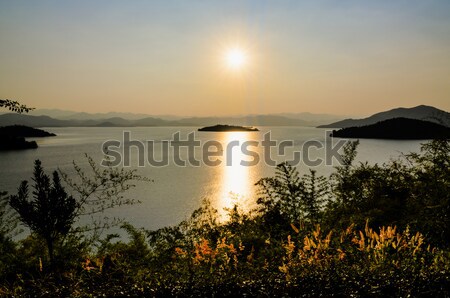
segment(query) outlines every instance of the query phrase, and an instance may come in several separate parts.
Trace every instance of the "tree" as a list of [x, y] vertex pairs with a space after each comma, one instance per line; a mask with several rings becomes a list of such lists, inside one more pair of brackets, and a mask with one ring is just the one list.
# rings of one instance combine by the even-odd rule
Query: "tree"
[[[54, 267], [55, 257], [55, 249], [62, 247], [78, 236], [83, 236], [83, 244], [88, 245], [99, 239], [101, 231], [107, 228], [121, 223], [122, 219], [116, 219], [111, 222], [106, 218], [93, 217], [108, 209], [123, 205], [130, 205], [140, 202], [134, 199], [124, 198], [123, 193], [135, 185], [131, 181], [150, 181], [150, 180], [135, 174], [135, 170], [127, 170], [115, 168], [110, 165], [102, 169], [98, 168], [92, 158], [87, 157], [89, 165], [92, 170], [92, 175], [88, 175], [74, 162], [75, 175], [74, 180], [60, 171], [54, 171], [52, 181], [44, 172], [39, 160], [35, 161], [33, 198], [29, 200], [28, 181], [22, 181], [17, 194], [9, 197], [9, 202], [12, 208], [17, 211], [23, 224], [46, 242], [51, 267]], [[83, 216], [92, 216], [92, 223], [82, 226], [74, 224]], [[60, 175], [74, 194], [69, 195], [61, 184]]]
[[261, 178], [255, 185], [259, 188], [259, 197], [257, 202], [260, 207], [259, 210], [265, 219], [273, 224], [280, 224], [281, 221], [296, 222], [302, 217], [301, 210], [301, 202], [299, 199], [303, 186], [297, 170], [286, 162], [284, 162], [277, 165], [276, 169], [276, 173], [274, 177]]
[[[9, 198], [6, 192], [0, 190], [0, 268], [2, 268], [2, 274], [7, 271], [8, 264], [13, 263], [6, 260], [15, 257], [14, 253], [16, 248], [12, 237], [18, 233], [17, 228], [19, 221], [17, 216], [11, 208], [9, 204]], [[23, 105], [16, 101], [5, 99], [7, 100], [0, 99], [0, 108], [4, 107], [9, 109], [9, 110], [17, 113], [28, 112], [35, 108], [28, 108], [27, 106]]]
[[322, 176], [317, 176], [316, 171], [314, 170], [310, 170], [310, 173], [302, 177], [303, 186], [301, 190], [302, 203], [302, 209], [304, 210], [305, 216], [309, 223], [314, 225], [320, 222], [321, 217], [326, 198], [329, 192], [329, 186], [328, 182], [326, 178]]
[[[8, 201], [7, 192], [0, 191], [0, 241], [1, 239], [0, 245], [1, 245], [11, 238], [12, 233], [16, 228], [18, 224], [18, 220], [15, 214], [12, 213], [9, 207]], [[7, 99], [6, 100], [0, 99], [0, 107], [5, 107], [12, 111], [17, 113], [28, 112], [33, 109], [19, 103], [19, 102]]]
[[343, 153], [341, 157], [342, 162], [340, 166], [336, 167], [336, 172], [332, 174], [330, 178], [333, 182], [333, 193], [335, 194], [337, 203], [347, 205], [351, 203], [352, 193], [355, 189], [353, 183], [350, 179], [354, 169], [353, 163], [356, 157], [357, 153], [357, 147], [359, 144], [359, 140], [356, 141], [348, 142], [344, 145], [343, 149]]
[[408, 220], [415, 229], [422, 232], [437, 244], [444, 246], [450, 244], [450, 156], [450, 140], [441, 139], [437, 139], [422, 145], [420, 153], [411, 153], [405, 156], [409, 163], [411, 172], [410, 187], [412, 190], [412, 194], [408, 202]]
[[73, 197], [68, 195], [61, 184], [58, 172], [54, 170], [52, 182], [50, 177], [44, 173], [40, 160], [35, 160], [34, 174], [33, 198], [29, 200], [28, 181], [23, 181], [19, 187], [17, 195], [10, 196], [10, 205], [19, 214], [21, 221], [33, 231], [45, 240], [47, 246], [51, 267], [54, 263], [54, 249], [56, 242], [66, 236], [70, 230], [76, 216], [75, 210], [80, 206]]
[[300, 177], [297, 169], [286, 162], [277, 165], [275, 177], [264, 178], [259, 180], [256, 184], [259, 188], [259, 197], [257, 202], [260, 206], [260, 212], [270, 220], [284, 219], [292, 223], [296, 222], [300, 220], [306, 223], [314, 224], [318, 222], [320, 217], [320, 213], [328, 191], [328, 184], [326, 180], [323, 176], [317, 176], [315, 170], [310, 170], [309, 174]]

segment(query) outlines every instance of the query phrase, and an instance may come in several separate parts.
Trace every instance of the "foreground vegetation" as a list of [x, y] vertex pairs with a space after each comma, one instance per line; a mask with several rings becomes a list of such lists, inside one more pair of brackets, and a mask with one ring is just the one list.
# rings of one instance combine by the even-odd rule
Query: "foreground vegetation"
[[[257, 209], [245, 214], [238, 206], [228, 210], [229, 220], [220, 223], [217, 211], [207, 201], [186, 220], [175, 226], [152, 231], [136, 228], [125, 222], [119, 224], [130, 236], [126, 241], [113, 234], [103, 236], [100, 230], [120, 222], [105, 222], [97, 217], [92, 225], [79, 226], [80, 218], [102, 213], [104, 209], [137, 202], [125, 200], [121, 194], [142, 178], [133, 173], [112, 168], [98, 169], [92, 161], [93, 175], [89, 176], [76, 167], [79, 181], [73, 181], [63, 174], [64, 188], [57, 171], [51, 180], [44, 172], [39, 162], [35, 164], [34, 190], [30, 199], [26, 182], [20, 186], [18, 194], [11, 196], [2, 195], [0, 210], [0, 295], [21, 296], [226, 296], [415, 296], [446, 297], [450, 295], [449, 203], [450, 195], [450, 142], [445, 140], [436, 140], [423, 145], [421, 153], [407, 155], [383, 165], [354, 164], [358, 142], [350, 143], [345, 147], [342, 163], [329, 178], [321, 177], [313, 171], [301, 177], [296, 169], [285, 163], [280, 164], [274, 177], [264, 178], [256, 183], [259, 190]], [[12, 241], [19, 221], [31, 230], [30, 236], [20, 241]]]

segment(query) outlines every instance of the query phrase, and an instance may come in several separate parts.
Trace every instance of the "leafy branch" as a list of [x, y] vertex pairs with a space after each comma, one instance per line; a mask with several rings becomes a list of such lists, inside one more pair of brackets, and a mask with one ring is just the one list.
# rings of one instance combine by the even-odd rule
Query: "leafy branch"
[[0, 107], [4, 107], [9, 109], [9, 110], [20, 114], [24, 112], [27, 113], [30, 111], [35, 109], [36, 108], [31, 108], [26, 106], [26, 105], [21, 104], [17, 101], [6, 99], [5, 100], [1, 99], [0, 100]]
[[77, 208], [74, 212], [77, 219], [83, 216], [90, 216], [92, 220], [92, 224], [73, 230], [77, 232], [81, 231], [85, 232], [90, 231], [98, 232], [112, 226], [118, 225], [122, 221], [115, 218], [111, 221], [105, 216], [103, 221], [95, 220], [94, 216], [112, 208], [125, 205], [133, 205], [141, 202], [136, 199], [124, 197], [124, 193], [135, 186], [135, 182], [140, 181], [153, 182], [153, 180], [141, 176], [137, 174], [135, 169], [131, 170], [127, 170], [123, 168], [113, 167], [108, 160], [106, 168], [99, 168], [93, 158], [85, 154], [91, 171], [89, 176], [74, 160], [73, 165], [75, 172], [74, 178], [69, 177], [69, 175], [59, 170], [62, 178], [67, 185], [74, 191], [78, 204]]

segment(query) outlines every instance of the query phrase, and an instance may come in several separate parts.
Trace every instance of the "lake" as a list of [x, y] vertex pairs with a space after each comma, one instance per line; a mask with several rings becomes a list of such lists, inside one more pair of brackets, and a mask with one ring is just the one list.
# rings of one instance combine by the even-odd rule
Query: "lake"
[[[43, 128], [58, 135], [56, 137], [36, 139], [40, 148], [32, 150], [0, 152], [0, 189], [14, 193], [22, 180], [31, 180], [34, 160], [40, 159], [47, 174], [58, 168], [67, 173], [73, 173], [73, 160], [87, 171], [89, 167], [84, 154], [90, 155], [99, 165], [104, 157], [102, 149], [106, 141], [115, 140], [121, 143], [120, 148], [109, 147], [111, 153], [124, 147], [123, 138], [126, 131], [130, 140], [142, 142], [144, 149], [132, 146], [128, 152], [130, 169], [137, 169], [137, 173], [154, 180], [154, 182], [138, 182], [136, 187], [125, 195], [140, 200], [141, 204], [121, 207], [107, 212], [108, 216], [122, 217], [135, 226], [153, 229], [176, 224], [185, 219], [200, 205], [202, 200], [206, 198], [224, 214], [223, 208], [230, 207], [237, 202], [247, 210], [254, 206], [256, 198], [254, 184], [260, 178], [273, 175], [275, 167], [264, 160], [268, 156], [276, 163], [292, 159], [295, 151], [304, 153], [307, 148], [309, 162], [302, 161], [297, 166], [301, 173], [307, 173], [309, 168], [306, 164], [316, 163], [320, 159], [326, 159], [326, 150], [319, 147], [327, 143], [327, 130], [307, 127], [262, 127], [260, 132], [198, 132], [192, 127], [85, 128], [75, 127], [57, 128]], [[382, 163], [403, 153], [418, 152], [423, 141], [361, 140], [358, 149], [357, 161], [373, 163]], [[214, 152], [208, 159], [220, 164], [211, 166], [205, 158], [205, 148], [196, 147], [191, 155], [186, 148], [181, 147], [179, 154], [174, 154], [172, 145], [165, 151], [163, 144], [167, 141], [173, 140], [172, 144], [183, 144], [190, 133], [195, 133], [195, 140], [202, 144], [214, 145], [207, 148]], [[339, 163], [333, 157], [333, 163], [328, 165], [323, 162], [313, 168], [320, 174], [328, 176], [333, 172], [333, 167]], [[272, 140], [278, 142], [285, 141], [284, 145], [273, 146], [270, 151], [261, 144], [269, 132]], [[181, 160], [188, 161], [190, 157], [201, 162], [199, 166], [188, 162], [185, 166], [180, 166], [175, 163], [174, 155], [179, 155]], [[156, 161], [169, 160], [168, 165], [160, 167], [153, 166], [148, 163], [149, 155]], [[250, 166], [241, 165], [241, 161], [257, 163]], [[175, 133], [179, 133], [180, 141], [173, 141]], [[143, 167], [139, 166], [139, 159], [146, 161]], [[249, 153], [241, 149], [244, 142]], [[148, 140], [153, 142], [150, 152]], [[279, 150], [285, 146], [284, 154]], [[125, 165], [123, 158], [119, 166]], [[310, 144], [309, 150], [304, 144]]]

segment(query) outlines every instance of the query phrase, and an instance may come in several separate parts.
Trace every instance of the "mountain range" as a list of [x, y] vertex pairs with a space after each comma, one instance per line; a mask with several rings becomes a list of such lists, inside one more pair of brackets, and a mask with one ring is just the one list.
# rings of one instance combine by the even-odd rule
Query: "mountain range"
[[[165, 120], [179, 120], [187, 118], [193, 118], [190, 116], [164, 115], [154, 115], [139, 113], [140, 114], [132, 113], [115, 112], [101, 113], [90, 113], [56, 109], [37, 109], [29, 112], [28, 115], [37, 116], [49, 116], [49, 117], [61, 120], [96, 120], [113, 118], [117, 117], [129, 120], [137, 120], [150, 117], [155, 118], [159, 118]], [[300, 113], [276, 113], [263, 116], [279, 116], [291, 119], [299, 119], [311, 122], [312, 123], [325, 123], [338, 121], [347, 117], [338, 115], [326, 114], [318, 114], [306, 112]], [[259, 115], [253, 114], [248, 115], [233, 115], [225, 118], [233, 118], [254, 117]]]
[[[217, 117], [182, 117], [168, 115], [155, 117], [144, 114], [118, 113], [99, 113], [95, 114], [85, 113], [78, 113], [60, 110], [36, 110], [29, 114], [19, 114], [9, 113], [0, 115], [0, 126], [13, 125], [24, 125], [32, 127], [124, 127], [151, 126], [209, 126], [219, 124], [223, 124], [243, 126], [316, 126], [320, 128], [342, 128], [374, 124], [380, 121], [395, 118], [405, 118], [432, 121], [446, 126], [450, 126], [450, 113], [430, 106], [422, 105], [412, 108], [398, 108], [383, 112], [378, 113], [366, 118], [360, 119], [349, 119], [341, 120], [340, 116], [325, 114], [297, 113], [286, 113], [262, 115], [248, 115]], [[340, 120], [329, 124], [325, 124], [336, 120]], [[43, 115], [44, 112], [50, 115]]]
[[255, 115], [236, 117], [194, 117], [175, 120], [169, 120], [153, 117], [148, 117], [140, 119], [126, 119], [119, 117], [115, 117], [100, 119], [95, 119], [79, 120], [73, 119], [69, 120], [52, 118], [48, 116], [35, 116], [24, 114], [19, 114], [9, 113], [0, 115], [0, 126], [11, 125], [24, 125], [32, 127], [123, 127], [152, 126], [207, 126], [222, 123], [234, 125], [251, 126], [316, 126], [317, 122], [303, 120], [274, 115]]
[[[56, 119], [65, 120], [95, 120], [113, 118], [117, 117], [122, 118], [128, 120], [137, 120], [149, 117], [155, 117], [155, 116], [147, 114], [141, 113], [127, 113], [119, 112], [97, 113], [77, 112], [73, 111], [56, 109], [37, 109], [29, 112], [28, 115], [37, 116], [48, 116]], [[155, 118], [159, 118], [167, 120], [176, 120], [181, 119], [184, 117], [172, 115], [159, 115]]]

